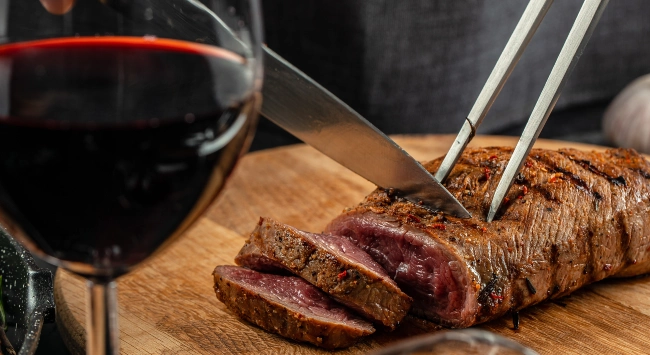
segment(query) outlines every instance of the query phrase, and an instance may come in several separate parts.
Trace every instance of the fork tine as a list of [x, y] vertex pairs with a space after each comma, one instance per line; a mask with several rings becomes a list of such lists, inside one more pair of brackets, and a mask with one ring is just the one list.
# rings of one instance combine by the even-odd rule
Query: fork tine
[[526, 8], [485, 84], [453, 144], [434, 176], [440, 183], [444, 181], [467, 145], [474, 135], [476, 130], [483, 120], [520, 58], [554, 0], [531, 0]]
[[502, 175], [494, 195], [487, 217], [488, 223], [493, 220], [500, 207], [518, 172], [523, 164], [559, 97], [562, 89], [581, 55], [609, 0], [585, 0], [550, 74], [517, 145]]

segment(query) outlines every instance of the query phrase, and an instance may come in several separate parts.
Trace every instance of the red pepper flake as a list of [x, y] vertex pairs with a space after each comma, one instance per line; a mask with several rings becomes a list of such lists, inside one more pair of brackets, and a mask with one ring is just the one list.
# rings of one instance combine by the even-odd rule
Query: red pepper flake
[[495, 155], [493, 155], [489, 157], [489, 160], [493, 160], [497, 159], [497, 156]]
[[561, 173], [556, 173], [552, 175], [548, 181], [551, 183], [557, 182], [558, 181], [558, 177], [561, 176]]
[[411, 220], [415, 222], [419, 223], [421, 222], [420, 218], [417, 217], [417, 216], [410, 214], [408, 214], [407, 217], [407, 219]]
[[603, 268], [606, 272], [607, 271], [611, 270], [612, 267], [611, 264], [605, 264]]
[[446, 226], [445, 225], [440, 223], [435, 223], [437, 224], [433, 224], [429, 227], [433, 229], [446, 230]]
[[485, 226], [481, 228], [481, 230], [483, 233], [487, 232], [487, 228]]
[[521, 199], [523, 199], [524, 196], [522, 195], [520, 195], [516, 198]]
[[528, 193], [528, 189], [527, 186], [523, 186], [522, 189], [524, 195], [526, 195]]
[[496, 293], [492, 292], [491, 294], [490, 292], [490, 297], [494, 300], [503, 300], [503, 296], [497, 295]]
[[339, 280], [341, 280], [347, 276], [347, 271], [345, 270], [343, 271], [342, 272], [337, 275], [339, 276], [337, 276]]
[[533, 164], [529, 161], [526, 161], [525, 164], [526, 167], [532, 167]]
[[489, 180], [491, 176], [491, 170], [487, 167], [484, 168], [484, 173], [486, 180]]

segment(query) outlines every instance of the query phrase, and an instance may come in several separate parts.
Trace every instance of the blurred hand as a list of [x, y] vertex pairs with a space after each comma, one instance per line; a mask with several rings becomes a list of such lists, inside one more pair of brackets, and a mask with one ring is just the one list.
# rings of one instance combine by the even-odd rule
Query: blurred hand
[[61, 15], [66, 13], [71, 10], [76, 0], [39, 0], [43, 6], [49, 13], [57, 15]]

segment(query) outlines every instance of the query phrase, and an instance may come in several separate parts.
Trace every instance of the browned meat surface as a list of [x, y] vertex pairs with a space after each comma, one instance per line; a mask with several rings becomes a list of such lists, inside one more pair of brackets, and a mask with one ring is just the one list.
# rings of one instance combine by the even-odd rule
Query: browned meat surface
[[[460, 219], [430, 211], [378, 189], [366, 198], [358, 207], [347, 210], [327, 227], [327, 232], [345, 236], [366, 251], [387, 270], [405, 292], [414, 298], [413, 309], [415, 313], [449, 326], [464, 327], [483, 322], [551, 298], [564, 296], [587, 284], [612, 276], [631, 276], [650, 272], [650, 164], [633, 150], [615, 149], [600, 153], [565, 149], [557, 151], [533, 150], [508, 194], [507, 199], [495, 221], [487, 223], [485, 219], [494, 190], [511, 154], [511, 149], [503, 148], [467, 149], [445, 184], [473, 215], [472, 219]], [[434, 173], [442, 160], [438, 159], [424, 165]]]
[[341, 303], [351, 308], [366, 318], [392, 329], [399, 323], [408, 312], [412, 301], [369, 255], [345, 238], [332, 235], [308, 233], [280, 223], [268, 218], [260, 218], [260, 221], [235, 260], [238, 265], [262, 271], [274, 270], [280, 267], [288, 270], [324, 291]]
[[215, 291], [218, 299], [240, 317], [268, 331], [299, 341], [308, 342], [320, 347], [331, 349], [351, 346], [361, 337], [373, 333], [374, 329], [371, 324], [357, 317], [336, 303], [315, 287], [297, 277], [265, 274], [235, 266], [218, 266], [213, 273]]

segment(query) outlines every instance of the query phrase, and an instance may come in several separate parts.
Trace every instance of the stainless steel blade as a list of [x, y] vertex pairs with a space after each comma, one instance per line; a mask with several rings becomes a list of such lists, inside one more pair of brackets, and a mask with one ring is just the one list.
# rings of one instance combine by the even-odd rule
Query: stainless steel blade
[[554, 0], [531, 0], [527, 6], [479, 95], [456, 138], [436, 173], [435, 177], [439, 182], [444, 182], [467, 145], [484, 119], [519, 60]]
[[554, 107], [567, 80], [580, 57], [609, 0], [585, 0], [560, 53], [525, 128], [515, 149], [502, 175], [494, 195], [487, 217], [488, 222], [493, 220], [514, 180], [540, 133], [547, 119]]
[[423, 203], [430, 208], [464, 218], [470, 217], [469, 212], [428, 172], [416, 161], [389, 138], [339, 99], [271, 50], [265, 47], [264, 52], [265, 81], [263, 88], [263, 102], [261, 114], [300, 139], [349, 169], [377, 185], [387, 189], [392, 188], [400, 192], [410, 201]]

